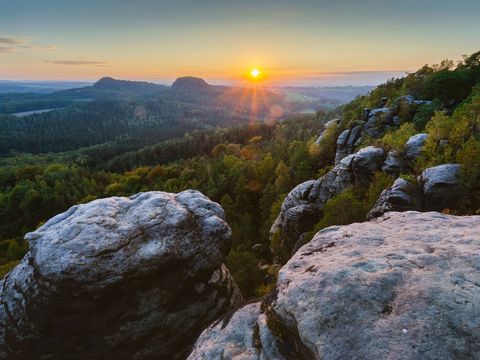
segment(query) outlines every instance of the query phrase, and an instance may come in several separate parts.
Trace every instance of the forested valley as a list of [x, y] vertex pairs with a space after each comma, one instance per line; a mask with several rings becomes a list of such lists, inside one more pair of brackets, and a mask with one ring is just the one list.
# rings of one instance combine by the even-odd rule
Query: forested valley
[[[464, 205], [457, 213], [471, 214], [479, 210], [480, 196], [480, 53], [475, 53], [457, 64], [447, 60], [438, 65], [426, 66], [403, 78], [391, 80], [370, 92], [341, 107], [306, 115], [295, 115], [295, 105], [282, 114], [271, 114], [271, 103], [282, 103], [279, 98], [258, 108], [262, 116], [253, 117], [243, 108], [237, 109], [230, 97], [223, 107], [216, 103], [203, 107], [205, 94], [196, 88], [195, 100], [182, 101], [182, 92], [159, 99], [147, 91], [125, 99], [117, 95], [74, 104], [58, 103], [63, 109], [22, 118], [5, 115], [1, 116], [0, 145], [0, 237], [0, 272], [2, 276], [15, 266], [29, 248], [23, 234], [33, 230], [50, 218], [74, 205], [109, 196], [127, 196], [143, 191], [156, 190], [176, 192], [195, 188], [222, 205], [233, 232], [233, 245], [227, 260], [227, 265], [245, 296], [249, 298], [266, 294], [274, 282], [277, 267], [270, 264], [282, 264], [281, 250], [269, 232], [287, 194], [297, 185], [305, 181], [319, 178], [333, 168], [338, 136], [362, 120], [365, 108], [394, 105], [400, 97], [409, 95], [426, 101], [410, 107], [399, 106], [398, 125], [386, 127], [379, 123], [380, 136], [373, 138], [364, 137], [359, 147], [374, 145], [387, 150], [401, 150], [410, 136], [420, 132], [428, 133], [428, 139], [422, 154], [408, 172], [400, 175], [412, 180], [427, 167], [453, 161], [462, 165], [462, 183], [466, 193]], [[330, 225], [363, 221], [382, 191], [393, 183], [393, 178], [380, 171], [368, 186], [349, 189], [327, 203], [322, 221], [315, 226], [315, 232]], [[336, 125], [325, 130], [325, 124], [332, 119], [340, 119]], [[22, 95], [15, 100], [21, 103], [26, 96]], [[324, 130], [321, 141], [316, 140]]]

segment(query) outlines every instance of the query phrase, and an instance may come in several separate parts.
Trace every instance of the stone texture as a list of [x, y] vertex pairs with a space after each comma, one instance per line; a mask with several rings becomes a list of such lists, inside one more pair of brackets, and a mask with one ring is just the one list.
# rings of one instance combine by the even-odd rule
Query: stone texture
[[389, 152], [385, 161], [382, 167], [382, 171], [386, 173], [387, 174], [394, 176], [398, 176], [398, 175], [406, 170], [406, 168], [402, 153], [401, 153], [397, 151], [389, 151]]
[[213, 323], [210, 327], [206, 329], [198, 339], [194, 348], [187, 360], [223, 359], [288, 360], [281, 354], [279, 341], [272, 333], [268, 327], [266, 315], [261, 313], [261, 304], [257, 302], [247, 305], [240, 309], [231, 316], [219, 320]]
[[368, 114], [368, 119], [365, 124], [364, 131], [368, 136], [375, 138], [379, 137], [384, 130], [386, 125], [390, 123], [393, 119], [394, 114], [390, 108], [379, 108], [377, 109], [372, 109]]
[[440, 211], [446, 208], [453, 209], [457, 208], [460, 204], [462, 200], [462, 188], [459, 181], [458, 175], [460, 168], [460, 164], [445, 164], [429, 168], [423, 171], [420, 177], [420, 183], [422, 184], [426, 210]]
[[406, 157], [410, 159], [414, 159], [420, 156], [423, 147], [428, 136], [427, 134], [423, 133], [419, 133], [409, 138], [405, 145], [405, 153]]
[[411, 210], [420, 211], [423, 209], [422, 202], [422, 198], [418, 186], [407, 181], [402, 178], [398, 178], [391, 187], [383, 191], [375, 204], [368, 214], [367, 218], [372, 219], [380, 216], [387, 212], [396, 211], [402, 212]]
[[[392, 212], [370, 222], [330, 227], [319, 232], [310, 243], [302, 247], [280, 271], [276, 289], [263, 303], [256, 321], [258, 304], [249, 305], [232, 316], [230, 321], [222, 326], [215, 325], [204, 332], [197, 342], [190, 359], [217, 359], [206, 355], [210, 351], [223, 351], [223, 359], [273, 359], [277, 357], [260, 357], [258, 353], [280, 354], [279, 359], [290, 350], [289, 359], [320, 359], [325, 360], [350, 359], [435, 360], [480, 359], [480, 216], [459, 217], [437, 213]], [[258, 338], [257, 322], [266, 315], [267, 330], [277, 341], [253, 341]]]
[[324, 138], [327, 131], [332, 128], [338, 125], [339, 124], [341, 119], [333, 119], [325, 123], [324, 127], [321, 134], [320, 134], [315, 143], [317, 145], [319, 145], [322, 141]]
[[125, 358], [132, 359], [157, 358], [179, 359], [185, 357], [196, 337], [210, 322], [241, 301], [238, 290], [222, 262], [229, 249], [231, 232], [224, 219], [224, 213], [221, 207], [196, 191], [186, 191], [176, 195], [162, 192], [141, 193], [129, 198], [117, 197], [97, 200], [87, 204], [75, 206], [50, 220], [36, 231], [26, 236], [30, 243], [30, 251], [18, 266], [0, 282], [0, 359], [83, 359]]
[[348, 129], [342, 132], [337, 139], [337, 146], [335, 158], [335, 165], [338, 165], [342, 159], [351, 154], [355, 153], [355, 148], [356, 142], [360, 139], [363, 127], [363, 124], [359, 124], [350, 129]]
[[330, 199], [338, 195], [345, 189], [354, 185], [367, 185], [376, 171], [380, 170], [385, 156], [383, 149], [370, 146], [344, 158], [329, 173], [315, 181], [311, 180], [299, 185], [288, 194], [282, 205], [280, 213], [270, 230], [272, 236], [279, 233], [281, 237], [281, 245], [287, 254], [295, 252], [300, 244], [299, 240], [302, 234], [312, 229], [313, 225], [322, 218], [324, 205]]

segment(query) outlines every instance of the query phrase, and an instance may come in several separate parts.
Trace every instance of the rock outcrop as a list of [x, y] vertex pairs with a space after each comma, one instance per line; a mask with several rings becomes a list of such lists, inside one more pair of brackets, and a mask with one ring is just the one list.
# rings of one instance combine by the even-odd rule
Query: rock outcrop
[[211, 322], [238, 304], [241, 299], [238, 290], [223, 263], [230, 246], [231, 230], [224, 220], [224, 213], [221, 207], [196, 191], [186, 191], [175, 195], [161, 192], [140, 193], [129, 198], [117, 197], [97, 200], [87, 204], [75, 206], [50, 220], [36, 231], [26, 236], [30, 243], [30, 251], [18, 266], [0, 282], [0, 359], [139, 359], [150, 358], [179, 359], [185, 357], [198, 334]]
[[405, 145], [405, 156], [409, 159], [414, 159], [418, 157], [420, 155], [427, 138], [428, 135], [424, 133], [419, 133], [409, 138]]
[[335, 165], [338, 165], [342, 159], [349, 155], [353, 154], [355, 151], [355, 147], [358, 140], [360, 139], [363, 127], [363, 124], [358, 124], [350, 129], [348, 129], [342, 132], [337, 139], [337, 147], [335, 157]]
[[441, 211], [445, 209], [457, 210], [460, 206], [463, 198], [463, 191], [458, 174], [460, 170], [460, 165], [456, 164], [444, 164], [437, 166], [425, 169], [415, 182], [410, 182], [398, 177], [391, 187], [383, 191], [376, 203], [368, 215], [368, 219], [378, 217], [389, 211], [406, 211], [410, 210], [421, 211]]
[[211, 86], [207, 83], [204, 79], [191, 76], [187, 76], [183, 77], [180, 77], [175, 80], [172, 85], [172, 89], [179, 91], [199, 92], [210, 89]]
[[429, 168], [423, 171], [419, 179], [422, 186], [425, 199], [425, 204], [426, 210], [440, 211], [446, 208], [453, 209], [457, 208], [460, 204], [462, 199], [462, 188], [459, 181], [458, 174], [460, 170], [460, 165], [456, 164], [445, 164]]
[[388, 152], [387, 157], [383, 166], [382, 167], [382, 171], [392, 176], [398, 176], [398, 175], [406, 170], [406, 167], [405, 160], [402, 153], [398, 151], [393, 150]]
[[339, 194], [345, 189], [354, 185], [367, 185], [376, 171], [380, 170], [385, 158], [384, 150], [370, 146], [342, 159], [329, 173], [315, 181], [311, 180], [299, 185], [290, 192], [282, 205], [280, 213], [269, 232], [273, 235], [280, 234], [282, 247], [286, 253], [295, 252], [300, 244], [299, 240], [302, 234], [312, 229], [313, 225], [321, 219], [323, 207], [328, 200]]
[[387, 212], [395, 211], [400, 212], [412, 210], [419, 211], [423, 210], [423, 202], [420, 190], [417, 185], [409, 182], [402, 178], [397, 178], [392, 186], [382, 192], [374, 207], [370, 211], [367, 216], [368, 219], [372, 219], [380, 216]]
[[324, 127], [321, 133], [315, 142], [316, 145], [319, 145], [325, 137], [326, 135], [326, 133], [339, 124], [340, 120], [341, 119], [333, 119], [325, 123]]
[[394, 212], [370, 222], [331, 227], [320, 231], [311, 242], [301, 248], [280, 271], [276, 290], [262, 302], [248, 305], [211, 326], [200, 336], [189, 359], [193, 360], [202, 359], [378, 359], [433, 360], [480, 359], [480, 216], [459, 217], [437, 213]]

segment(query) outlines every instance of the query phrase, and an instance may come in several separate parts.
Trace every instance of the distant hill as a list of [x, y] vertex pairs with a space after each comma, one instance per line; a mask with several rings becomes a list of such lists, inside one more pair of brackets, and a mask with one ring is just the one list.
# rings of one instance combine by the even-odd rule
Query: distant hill
[[163, 85], [159, 85], [154, 83], [138, 81], [118, 80], [111, 77], [104, 77], [93, 84], [92, 88], [95, 89], [107, 90], [116, 91], [122, 91], [131, 92], [139, 94], [150, 94], [158, 92], [166, 89], [167, 87]]
[[172, 89], [176, 90], [197, 92], [200, 91], [209, 89], [212, 87], [205, 80], [200, 78], [189, 76], [181, 77], [176, 79], [172, 85]]

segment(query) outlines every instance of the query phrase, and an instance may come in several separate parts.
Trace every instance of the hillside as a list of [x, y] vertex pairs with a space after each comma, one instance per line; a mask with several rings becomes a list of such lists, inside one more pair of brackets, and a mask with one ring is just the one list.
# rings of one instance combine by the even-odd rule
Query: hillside
[[[214, 127], [177, 134], [168, 132], [161, 143], [154, 136], [155, 120], [148, 116], [137, 134], [145, 140], [120, 140], [122, 126], [118, 126], [118, 110], [135, 113], [135, 105], [110, 104], [111, 126], [106, 121], [102, 132], [90, 115], [84, 117], [87, 128], [92, 127], [84, 141], [80, 130], [68, 138], [72, 129], [50, 126], [46, 130], [53, 134], [51, 146], [57, 146], [57, 135], [75, 150], [54, 154], [10, 156], [1, 160], [0, 181], [1, 242], [0, 253], [4, 269], [8, 269], [25, 253], [27, 245], [21, 236], [50, 217], [74, 204], [106, 196], [127, 195], [149, 190], [177, 192], [191, 188], [199, 190], [222, 205], [233, 231], [233, 247], [226, 261], [246, 297], [264, 294], [270, 287], [280, 264], [289, 259], [292, 251], [311, 239], [315, 232], [327, 226], [365, 220], [368, 214], [373, 217], [392, 209], [429, 210], [423, 204], [428, 200], [435, 209], [457, 214], [472, 214], [477, 211], [480, 197], [479, 132], [479, 52], [455, 66], [448, 62], [435, 66], [427, 66], [402, 79], [395, 79], [333, 112], [299, 116], [272, 124], [253, 124], [220, 129]], [[80, 147], [98, 136], [101, 143], [103, 134], [113, 140], [85, 148]], [[442, 181], [452, 185], [449, 197], [435, 189], [444, 187]], [[136, 121], [130, 123], [126, 117], [125, 127], [130, 133], [136, 130]], [[92, 109], [101, 114], [104, 103], [91, 103]], [[49, 137], [39, 130], [35, 135], [42, 144]], [[154, 105], [146, 101], [147, 114], [155, 111]], [[449, 173], [436, 166], [452, 163]], [[436, 200], [439, 196], [448, 200], [445, 204]], [[145, 147], [145, 141], [150, 135], [152, 143]], [[206, 112], [205, 123], [213, 120]], [[373, 150], [357, 153], [368, 146]], [[22, 144], [22, 138], [17, 135], [16, 142]], [[34, 146], [26, 141], [24, 146]], [[4, 141], [13, 141], [6, 136]]]

